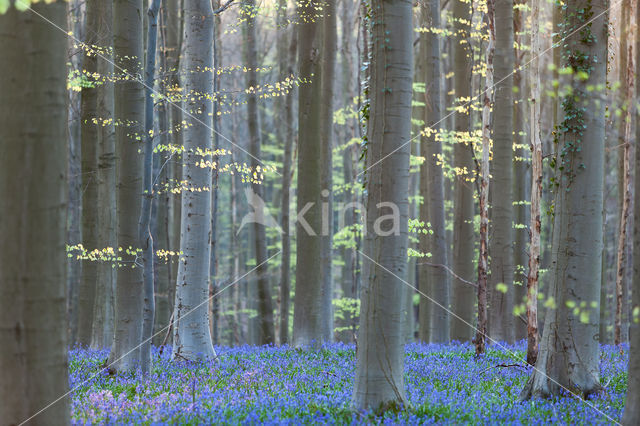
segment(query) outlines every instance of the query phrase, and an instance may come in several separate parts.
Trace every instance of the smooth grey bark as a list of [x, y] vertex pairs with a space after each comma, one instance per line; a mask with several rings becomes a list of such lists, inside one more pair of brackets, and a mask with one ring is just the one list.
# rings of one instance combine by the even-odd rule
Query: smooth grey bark
[[139, 216], [141, 208], [142, 180], [142, 157], [139, 152], [144, 130], [144, 92], [142, 83], [137, 80], [142, 73], [143, 51], [142, 18], [143, 13], [142, 0], [115, 0], [113, 9], [114, 39], [114, 54], [120, 75], [126, 72], [131, 78], [116, 84], [114, 117], [116, 121], [131, 122], [131, 126], [116, 126], [117, 216], [117, 239], [119, 248], [118, 256], [123, 257], [117, 269], [115, 312], [115, 337], [108, 364], [116, 371], [129, 371], [134, 369], [140, 364], [140, 352], [139, 348], [142, 338], [143, 306], [143, 276], [142, 265], [138, 257], [139, 242], [137, 221], [132, 219]]
[[[476, 239], [474, 229], [474, 192], [473, 183], [467, 180], [469, 175], [456, 176], [454, 192], [454, 220], [452, 264], [453, 271], [462, 278], [468, 281], [475, 281], [475, 272], [473, 267], [474, 243]], [[453, 0], [454, 29], [455, 33], [453, 54], [454, 58], [454, 90], [457, 103], [461, 103], [460, 98], [469, 98], [471, 94], [471, 53], [467, 39], [469, 35], [471, 18], [471, 8], [468, 2], [460, 0]], [[468, 325], [475, 323], [475, 293], [474, 288], [454, 278], [452, 288], [453, 292], [452, 309], [451, 339], [461, 341], [469, 341], [472, 336], [473, 328]], [[454, 147], [454, 167], [470, 171], [474, 169], [471, 143], [458, 140]], [[455, 131], [461, 137], [465, 137], [471, 131], [470, 111], [455, 113]]]
[[147, 47], [145, 69], [145, 103], [143, 167], [143, 186], [141, 206], [138, 225], [138, 233], [139, 245], [142, 251], [144, 299], [143, 311], [142, 345], [140, 351], [141, 365], [143, 372], [148, 372], [151, 364], [151, 342], [152, 338], [155, 312], [154, 277], [154, 246], [151, 228], [153, 196], [153, 158], [154, 102], [152, 91], [154, 86], [158, 20], [158, 15], [160, 8], [161, 0], [151, 0], [147, 13], [147, 34], [146, 41]]
[[[115, 151], [115, 128], [112, 121], [114, 112], [114, 84], [106, 79], [102, 85], [98, 87], [96, 115], [102, 120], [103, 125], [98, 126], [97, 134], [98, 156], [98, 183], [97, 210], [98, 232], [97, 240], [100, 248], [113, 248], [115, 255], [117, 249], [116, 230], [116, 174]], [[109, 348], [113, 341], [115, 316], [114, 305], [116, 270], [112, 261], [100, 261], [97, 266], [96, 289], [91, 347], [98, 349]], [[98, 41], [101, 46], [113, 46], [112, 24], [113, 18], [113, 2], [96, 1], [100, 18], [98, 25]], [[98, 56], [97, 71], [100, 76], [114, 75], [113, 55], [103, 51], [103, 56]]]
[[[280, 103], [282, 121], [276, 124], [279, 128], [283, 128], [280, 133], [284, 140], [282, 182], [281, 216], [282, 238], [281, 271], [279, 292], [280, 304], [280, 317], [279, 328], [280, 344], [287, 344], [289, 340], [289, 317], [290, 313], [291, 269], [290, 209], [290, 197], [292, 174], [292, 154], [294, 142], [294, 93], [290, 92], [285, 95], [284, 101]], [[292, 30], [290, 36], [287, 37], [288, 32], [279, 31], [277, 49], [280, 81], [294, 74], [296, 59], [297, 42], [296, 31]], [[287, 0], [279, 0], [278, 22], [281, 28], [285, 25], [287, 17]], [[290, 37], [289, 46], [286, 39]]]
[[[431, 31], [421, 33], [420, 52], [425, 80], [425, 106], [422, 111], [425, 127], [432, 130], [422, 134], [420, 145], [420, 153], [425, 159], [420, 171], [420, 194], [423, 199], [420, 209], [420, 220], [430, 223], [432, 234], [420, 233], [420, 252], [425, 253], [432, 253], [427, 262], [419, 262], [419, 289], [437, 302], [438, 306], [425, 297], [421, 297], [419, 306], [420, 340], [437, 343], [447, 343], [450, 338], [450, 324], [448, 311], [450, 302], [449, 294], [451, 283], [449, 272], [444, 268], [449, 266], [445, 226], [444, 193], [444, 180], [442, 166], [438, 163], [442, 153], [442, 144], [436, 138], [436, 133], [442, 129], [440, 122], [442, 118], [442, 90], [443, 78], [440, 59], [441, 53], [439, 35]], [[421, 26], [426, 28], [441, 29], [440, 8], [440, 0], [430, 0], [427, 4], [423, 4], [421, 11]]]
[[[67, 263], [65, 254], [68, 186], [67, 181], [67, 71], [66, 2], [59, 1], [49, 4], [42, 2], [33, 5], [33, 11], [19, 12], [11, 5], [5, 14], [0, 14], [0, 133], [0, 270], [0, 364], [2, 374], [0, 385], [0, 411], [3, 424], [20, 424], [68, 391], [66, 292]], [[69, 398], [65, 398], [48, 408], [47, 413], [28, 423], [33, 424], [70, 424]], [[62, 31], [54, 30], [42, 17], [59, 27]]]
[[[372, 4], [372, 59], [371, 66], [370, 117], [368, 123], [367, 168], [367, 227], [363, 256], [363, 278], [361, 300], [361, 310], [354, 389], [352, 403], [358, 409], [383, 410], [406, 403], [403, 372], [404, 360], [404, 338], [402, 318], [403, 298], [406, 275], [408, 239], [408, 201], [410, 149], [412, 84], [413, 76], [413, 47], [412, 2], [404, 0], [374, 0]], [[397, 209], [396, 222], [383, 217]]]
[[[491, 224], [489, 244], [490, 262], [489, 284], [488, 329], [489, 337], [497, 341], [513, 342], [515, 338], [515, 328], [513, 310], [514, 290], [513, 281], [514, 268], [513, 259], [513, 140], [513, 71], [514, 67], [513, 30], [513, 0], [495, 0], [496, 44], [494, 65], [496, 82], [500, 82], [495, 88], [495, 103], [493, 107], [493, 161], [491, 185]], [[500, 284], [506, 285], [506, 291], [502, 291]]]
[[[258, 318], [258, 333], [257, 340], [259, 344], [275, 343], [275, 337], [273, 305], [270, 282], [269, 282], [267, 261], [268, 257], [266, 232], [264, 224], [254, 221], [253, 226], [253, 243], [255, 247], [257, 292]], [[255, 18], [256, 10], [255, 0], [243, 0], [243, 7], [246, 15], [245, 28], [245, 62], [248, 69], [246, 82], [248, 87], [257, 87], [258, 83], [257, 69], [258, 65], [256, 22]], [[260, 121], [258, 112], [257, 95], [253, 93], [247, 96], [247, 120], [249, 136], [249, 151], [251, 155], [250, 164], [254, 170], [262, 166], [260, 161], [261, 155], [261, 145], [262, 141], [260, 127]], [[260, 201], [265, 199], [263, 183], [252, 183], [251, 188]]]
[[[81, 148], [81, 121], [80, 114], [81, 94], [70, 88], [68, 92], [69, 106], [69, 122], [68, 129], [69, 133], [68, 156], [69, 195], [67, 212], [68, 216], [67, 229], [67, 241], [74, 246], [82, 242], [81, 212], [82, 208]], [[75, 342], [77, 337], [78, 301], [78, 289], [81, 278], [81, 270], [82, 262], [73, 257], [67, 259], [67, 307], [69, 322], [69, 342]], [[82, 40], [84, 32], [84, 16], [80, 3], [84, 0], [71, 0], [67, 13], [67, 25], [77, 38]], [[82, 70], [82, 59], [84, 55], [80, 53], [82, 48], [69, 36], [67, 44], [67, 50], [72, 70], [77, 71]]]
[[[601, 390], [599, 364], [600, 347], [598, 342], [602, 243], [602, 227], [604, 156], [605, 104], [590, 93], [586, 85], [593, 85], [604, 91], [606, 82], [607, 29], [606, 14], [607, 1], [580, 0], [568, 3], [564, 9], [565, 66], [579, 66], [588, 74], [588, 78], [571, 81], [573, 96], [564, 99], [562, 129], [567, 129], [559, 133], [556, 156], [555, 200], [552, 253], [552, 266], [549, 287], [545, 293], [547, 298], [553, 298], [555, 306], [547, 308], [536, 369], [521, 394], [522, 399], [541, 396], [559, 395], [564, 388], [583, 397]], [[588, 37], [574, 30], [584, 23], [579, 11], [588, 6], [596, 18], [591, 24]]]
[[[640, 250], [636, 249], [640, 246], [640, 190], [640, 150], [636, 143], [635, 154], [635, 174], [634, 181], [636, 190], [634, 194], [634, 208], [633, 237], [633, 276], [631, 292], [632, 297], [629, 321], [630, 325], [629, 333], [630, 343], [628, 370], [628, 382], [625, 407], [621, 423], [626, 426], [635, 426], [640, 418], [640, 299]], [[633, 42], [636, 52], [640, 51], [640, 31], [636, 31]], [[640, 61], [636, 60], [635, 67], [635, 74], [640, 76]], [[640, 140], [640, 126], [636, 126], [635, 131], [636, 141]], [[635, 84], [635, 97], [640, 96], [640, 84]], [[640, 22], [640, 8], [636, 6], [636, 22]]]
[[[95, 121], [97, 117], [97, 94], [99, 81], [93, 80], [91, 85], [83, 87], [81, 93], [81, 165], [82, 187], [82, 223], [83, 247], [90, 252], [96, 249], [100, 249], [98, 241], [98, 222], [97, 218], [98, 200], [98, 160], [97, 139], [98, 127]], [[79, 283], [78, 292], [77, 343], [85, 347], [90, 345], [92, 336], [98, 265], [99, 260], [90, 258], [82, 261], [81, 279]], [[98, 8], [100, 1], [90, 0], [86, 4], [86, 22], [84, 43], [91, 47], [99, 44], [97, 29], [100, 19]], [[97, 71], [97, 54], [84, 49], [83, 70], [88, 76], [93, 76]]]
[[321, 118], [322, 102], [325, 102], [322, 91], [322, 33], [323, 19], [311, 19], [320, 3], [312, 0], [298, 5], [298, 51], [299, 77], [308, 80], [298, 88], [298, 171], [297, 212], [301, 213], [308, 203], [312, 204], [304, 214], [304, 218], [310, 229], [306, 229], [301, 221], [297, 220], [296, 233], [296, 287], [294, 302], [293, 346], [298, 347], [322, 344], [326, 318], [323, 316], [323, 284], [322, 263], [317, 260], [322, 258], [322, 239], [318, 235], [322, 230], [322, 218], [321, 207], [323, 200], [321, 196], [322, 188], [322, 142], [321, 132], [323, 128]]
[[[211, 234], [211, 195], [212, 169], [205, 163], [211, 161], [212, 137], [212, 99], [201, 95], [210, 91], [213, 85], [213, 13], [211, 2], [207, 0], [184, 0], [184, 53], [181, 63], [181, 72], [184, 91], [183, 108], [190, 113], [184, 115], [186, 124], [183, 131], [184, 147], [182, 174], [187, 186], [182, 192], [182, 211], [180, 249], [181, 253], [178, 269], [174, 314], [173, 357], [188, 360], [214, 358], [215, 353], [212, 343], [209, 325], [209, 312], [207, 300], [209, 295]], [[203, 151], [205, 155], [197, 153], [198, 148]]]
[[324, 7], [322, 56], [322, 94], [323, 98], [321, 114], [322, 162], [321, 176], [322, 184], [322, 230], [321, 235], [322, 243], [321, 256], [322, 288], [321, 310], [322, 322], [322, 340], [329, 342], [333, 340], [333, 330], [334, 326], [332, 301], [333, 291], [332, 263], [333, 255], [333, 202], [332, 155], [334, 135], [333, 116], [334, 94], [334, 86], [336, 62], [337, 38], [336, 0], [327, 0]]
[[[524, 48], [526, 44], [525, 33], [526, 20], [525, 14], [521, 7], [526, 4], [526, 0], [514, 0], [514, 44], [518, 46], [515, 50], [515, 71], [513, 75], [513, 86], [518, 89], [514, 94], [514, 105], [513, 120], [515, 145], [514, 150], [513, 177], [513, 188], [514, 254], [514, 306], [522, 306], [526, 303], [527, 295], [527, 266], [529, 262], [528, 250], [530, 213], [527, 203], [531, 198], [531, 163], [528, 134], [529, 128], [533, 128], [533, 124], [528, 121], [527, 76], [527, 70], [522, 66], [529, 61]], [[515, 339], [519, 340], [527, 337], [527, 325], [523, 315], [515, 317]]]

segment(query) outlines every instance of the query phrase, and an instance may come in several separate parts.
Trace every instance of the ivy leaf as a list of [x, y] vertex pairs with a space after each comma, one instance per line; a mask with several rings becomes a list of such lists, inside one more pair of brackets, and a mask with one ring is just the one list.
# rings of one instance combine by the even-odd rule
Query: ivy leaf
[[5, 14], [7, 11], [10, 5], [10, 0], [0, 0], [0, 15]]

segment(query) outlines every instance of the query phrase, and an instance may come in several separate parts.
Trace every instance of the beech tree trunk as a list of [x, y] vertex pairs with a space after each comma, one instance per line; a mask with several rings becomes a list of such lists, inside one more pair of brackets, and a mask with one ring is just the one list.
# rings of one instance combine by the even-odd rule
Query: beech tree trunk
[[[83, 247], [90, 252], [96, 249], [100, 249], [98, 241], [98, 147], [97, 140], [98, 136], [97, 113], [97, 102], [98, 82], [89, 77], [92, 84], [82, 88], [81, 97], [81, 165], [82, 187], [82, 223]], [[98, 265], [99, 259], [82, 260], [81, 278], [78, 290], [78, 308], [77, 343], [85, 347], [90, 345], [92, 336]], [[86, 22], [84, 42], [89, 46], [94, 46], [99, 44], [97, 29], [101, 19], [98, 9], [100, 1], [90, 0], [86, 4]], [[93, 76], [97, 71], [97, 55], [93, 52], [84, 50], [83, 71], [89, 76]]]
[[118, 254], [122, 259], [118, 266], [117, 273], [115, 315], [116, 319], [114, 343], [109, 360], [110, 367], [117, 371], [129, 371], [135, 369], [140, 363], [140, 345], [142, 341], [143, 312], [144, 304], [143, 269], [139, 253], [138, 223], [132, 219], [138, 217], [141, 211], [142, 191], [142, 156], [139, 151], [142, 147], [140, 141], [144, 136], [144, 88], [139, 79], [142, 74], [143, 51], [142, 18], [144, 12], [141, 0], [114, 0], [114, 56], [119, 74], [123, 74], [125, 69], [129, 79], [116, 83], [114, 119], [120, 122], [132, 122], [130, 126], [124, 125], [116, 126], [116, 169], [118, 182], [117, 191], [117, 238], [119, 249]]
[[[473, 182], [469, 181], [470, 175], [465, 174], [456, 177], [454, 192], [454, 219], [452, 269], [458, 276], [468, 281], [475, 281], [473, 262], [475, 238], [474, 224], [474, 193]], [[454, 78], [456, 104], [466, 104], [465, 99], [471, 97], [471, 50], [467, 40], [469, 36], [471, 17], [471, 4], [462, 0], [453, 0], [453, 8], [455, 39], [453, 52], [455, 73]], [[473, 287], [454, 278], [452, 288], [453, 292], [452, 309], [454, 314], [451, 326], [451, 339], [461, 341], [470, 341], [474, 329], [468, 325], [475, 323], [475, 293]], [[454, 147], [454, 167], [470, 171], [474, 169], [472, 144], [466, 140], [471, 129], [470, 110], [455, 113], [455, 131], [462, 140], [458, 140]]]
[[[634, 248], [633, 253], [633, 262], [632, 299], [630, 313], [630, 345], [628, 369], [628, 382], [625, 407], [622, 420], [622, 424], [626, 426], [635, 426], [640, 418], [640, 250], [636, 249], [640, 246], [640, 190], [640, 150], [636, 143], [635, 152], [635, 175], [634, 212], [633, 235]], [[640, 51], [640, 31], [636, 31], [634, 40], [636, 51]], [[635, 61], [635, 74], [640, 76], [640, 61]], [[640, 140], [640, 126], [636, 126], [635, 131], [636, 141]], [[636, 7], [636, 22], [640, 22], [640, 7]], [[640, 85], [635, 85], [635, 97], [640, 97]]]
[[[255, 256], [256, 260], [258, 317], [256, 320], [259, 326], [257, 340], [259, 344], [275, 343], [275, 337], [273, 305], [271, 290], [268, 274], [268, 266], [265, 262], [268, 258], [266, 232], [264, 224], [256, 220], [253, 224], [253, 242], [255, 246]], [[248, 69], [247, 74], [247, 86], [255, 88], [258, 84], [257, 71], [258, 64], [257, 55], [257, 46], [256, 23], [255, 17], [257, 10], [254, 0], [244, 0], [243, 5], [246, 17], [245, 28], [245, 62]], [[249, 149], [251, 156], [250, 165], [255, 169], [261, 166], [259, 159], [261, 158], [261, 135], [257, 99], [257, 95], [249, 94], [247, 100], [247, 117], [249, 137]], [[260, 200], [265, 200], [264, 191], [264, 184], [251, 184], [252, 190]]]
[[212, 139], [212, 103], [210, 98], [199, 95], [209, 92], [213, 86], [213, 12], [210, 0], [184, 0], [184, 52], [181, 63], [184, 95], [182, 107], [189, 113], [184, 115], [185, 127], [183, 131], [184, 148], [182, 172], [187, 188], [182, 190], [182, 208], [180, 248], [181, 253], [178, 270], [173, 322], [173, 357], [187, 360], [206, 359], [216, 356], [210, 335], [208, 302], [210, 277], [211, 197], [212, 168], [206, 164], [211, 161]]
[[[564, 66], [574, 67], [574, 77], [579, 70], [587, 78], [575, 78], [570, 82], [573, 94], [563, 100], [563, 120], [560, 126], [562, 130], [558, 135], [555, 163], [556, 169], [554, 180], [555, 198], [551, 277], [546, 297], [554, 301], [547, 311], [535, 370], [521, 394], [522, 399], [559, 395], [564, 389], [580, 396], [586, 396], [599, 390], [599, 361], [600, 349], [598, 340], [602, 243], [602, 225], [605, 122], [604, 104], [590, 93], [587, 86], [604, 89], [606, 79], [607, 27], [606, 16], [607, 1], [577, 0], [564, 6]], [[588, 18], [580, 12], [587, 8], [594, 18], [587, 33], [576, 31]]]
[[530, 215], [531, 221], [530, 225], [529, 270], [527, 280], [527, 297], [526, 301], [527, 325], [527, 363], [534, 365], [537, 358], [539, 341], [537, 307], [538, 285], [540, 258], [541, 211], [540, 205], [542, 194], [542, 145], [540, 137], [540, 83], [539, 56], [540, 52], [539, 35], [540, 24], [539, 20], [540, 0], [533, 0], [532, 11], [532, 20], [531, 51], [532, 57], [530, 81], [531, 89], [531, 99], [530, 132], [532, 160], [531, 198]]
[[490, 168], [491, 140], [491, 113], [494, 90], [494, 57], [496, 38], [495, 15], [495, 0], [487, 0], [487, 17], [489, 37], [486, 53], [486, 60], [485, 83], [483, 91], [482, 130], [482, 155], [479, 178], [480, 234], [480, 246], [478, 262], [478, 278], [477, 283], [478, 305], [478, 317], [476, 334], [474, 342], [477, 356], [485, 352], [485, 340], [487, 336], [487, 325], [488, 260], [488, 248], [489, 238], [488, 234], [489, 216], [488, 208], [489, 198]]
[[323, 139], [320, 131], [324, 128], [322, 124], [322, 103], [325, 102], [322, 89], [323, 22], [324, 18], [311, 19], [320, 3], [313, 0], [298, 5], [298, 47], [299, 77], [308, 80], [298, 88], [298, 170], [297, 211], [303, 220], [296, 220], [296, 289], [294, 299], [294, 308], [293, 346], [298, 347], [321, 344], [325, 337], [326, 323], [330, 319], [325, 317], [326, 311], [323, 307], [323, 289], [322, 256], [322, 239], [319, 235], [322, 231], [322, 212], [321, 207], [324, 200], [321, 195], [323, 188], [322, 173]]
[[[12, 4], [6, 13], [0, 15], [0, 153], [0, 283], [0, 366], [2, 377], [0, 381], [0, 411], [3, 424], [19, 424], [25, 422], [68, 390], [66, 291], [66, 235], [68, 186], [67, 181], [67, 71], [66, 1], [33, 4], [33, 11], [18, 12]], [[29, 424], [70, 424], [70, 398], [63, 398]]]
[[[106, 80], [97, 90], [97, 107], [96, 114], [104, 125], [97, 125], [98, 173], [98, 185], [97, 208], [98, 236], [97, 240], [100, 248], [112, 248], [117, 251], [116, 228], [116, 187], [115, 128], [112, 120], [114, 115], [114, 84]], [[112, 261], [103, 262], [98, 262], [92, 338], [91, 347], [99, 349], [109, 348], [113, 341], [115, 315], [114, 308], [116, 270]], [[113, 2], [96, 1], [97, 14], [101, 17], [97, 28], [98, 43], [104, 47], [113, 45], [112, 23], [113, 19]], [[106, 52], [97, 58], [97, 73], [102, 76], [114, 74], [113, 56]]]
[[[370, 116], [368, 123], [367, 168], [367, 211], [365, 245], [363, 255], [363, 277], [353, 404], [357, 409], [372, 409], [382, 411], [406, 403], [404, 384], [404, 339], [402, 310], [404, 303], [402, 287], [406, 285], [408, 234], [408, 197], [412, 93], [413, 49], [412, 2], [404, 0], [374, 0], [372, 4], [372, 60], [371, 65]], [[391, 213], [395, 220], [388, 220]]]
[[513, 253], [514, 246], [513, 219], [513, 146], [514, 142], [513, 127], [513, 71], [514, 67], [513, 0], [495, 0], [495, 81], [499, 82], [495, 88], [495, 104], [493, 108], [493, 119], [495, 124], [493, 128], [493, 163], [491, 179], [491, 221], [489, 245], [490, 260], [489, 283], [489, 316], [488, 327], [489, 335], [493, 340], [513, 343], [515, 339], [515, 328], [513, 311], [514, 293], [513, 278], [514, 274]]
[[[442, 155], [442, 145], [436, 136], [443, 127], [440, 123], [442, 116], [442, 82], [440, 36], [433, 31], [422, 32], [420, 44], [420, 51], [425, 81], [425, 108], [423, 108], [423, 118], [427, 130], [422, 135], [420, 145], [420, 153], [425, 159], [420, 171], [420, 193], [423, 199], [420, 209], [420, 220], [430, 223], [432, 234], [420, 233], [420, 252], [430, 253], [431, 257], [427, 258], [429, 263], [419, 262], [419, 290], [437, 301], [438, 305], [421, 296], [419, 310], [419, 340], [437, 343], [448, 343], [450, 336], [449, 314], [450, 294], [450, 274], [446, 269], [448, 264], [445, 224], [444, 195], [444, 180], [442, 166], [439, 162]], [[440, 8], [440, 0], [430, 0], [421, 10], [422, 21], [421, 26], [433, 30], [441, 29]]]

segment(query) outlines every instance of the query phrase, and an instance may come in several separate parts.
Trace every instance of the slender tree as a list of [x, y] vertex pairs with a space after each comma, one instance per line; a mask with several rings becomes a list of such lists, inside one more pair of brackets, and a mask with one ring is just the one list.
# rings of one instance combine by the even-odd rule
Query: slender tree
[[535, 365], [538, 353], [539, 340], [537, 307], [540, 255], [541, 209], [540, 205], [542, 194], [542, 144], [540, 136], [540, 80], [539, 59], [540, 53], [539, 26], [540, 0], [533, 0], [532, 9], [532, 20], [531, 49], [532, 59], [530, 75], [531, 93], [530, 137], [531, 141], [532, 163], [531, 195], [530, 216], [530, 228], [529, 265], [527, 281], [527, 297], [526, 301], [527, 323], [527, 363]]
[[477, 356], [485, 351], [485, 340], [487, 336], [487, 314], [488, 308], [487, 304], [488, 288], [488, 263], [489, 255], [488, 251], [489, 211], [490, 158], [491, 146], [491, 113], [494, 91], [494, 58], [496, 39], [495, 10], [496, 1], [488, 0], [486, 17], [488, 25], [489, 38], [486, 50], [486, 60], [485, 83], [483, 91], [482, 128], [482, 156], [479, 177], [480, 237], [480, 248], [478, 256], [478, 278], [477, 283], [478, 305], [478, 318], [475, 342]]
[[430, 263], [421, 262], [419, 274], [419, 289], [437, 302], [440, 306], [432, 303], [425, 297], [420, 298], [419, 315], [420, 340], [441, 343], [449, 342], [449, 304], [450, 276], [447, 270], [448, 262], [445, 223], [444, 194], [444, 180], [442, 167], [439, 163], [442, 153], [442, 144], [437, 136], [442, 127], [440, 123], [442, 119], [442, 79], [440, 40], [437, 30], [441, 28], [440, 0], [432, 0], [422, 6], [421, 15], [422, 34], [420, 44], [420, 52], [425, 80], [425, 105], [423, 112], [426, 129], [421, 134], [420, 153], [425, 159], [420, 171], [420, 193], [423, 199], [420, 209], [420, 219], [430, 223], [432, 233], [420, 233], [420, 252], [431, 254]]
[[[254, 241], [257, 270], [257, 294], [259, 331], [258, 342], [264, 344], [275, 343], [273, 305], [271, 294], [271, 287], [268, 276], [268, 265], [265, 263], [268, 257], [265, 225], [254, 220], [252, 237]], [[257, 69], [258, 65], [257, 48], [256, 19], [257, 8], [254, 0], [243, 0], [243, 13], [246, 17], [245, 24], [245, 62], [248, 69], [246, 75], [248, 88], [255, 88], [258, 84]], [[249, 93], [247, 101], [247, 117], [249, 136], [250, 141], [249, 146], [251, 157], [250, 163], [254, 169], [259, 169], [261, 153], [261, 137], [257, 98], [256, 93]], [[255, 182], [252, 186], [253, 193], [261, 200], [265, 199], [263, 185]]]
[[68, 193], [67, 174], [67, 134], [66, 1], [33, 4], [33, 11], [19, 12], [11, 4], [5, 14], [0, 13], [0, 99], [0, 236], [0, 366], [2, 373], [0, 384], [0, 415], [4, 424], [41, 423], [66, 424], [70, 422], [69, 398], [65, 398], [48, 408], [45, 416], [30, 422], [32, 416], [68, 390], [66, 295], [66, 256], [65, 251], [66, 205]]
[[[281, 130], [281, 136], [284, 141], [282, 183], [281, 216], [282, 238], [282, 259], [279, 295], [280, 299], [280, 321], [279, 326], [280, 344], [285, 344], [289, 342], [289, 325], [291, 281], [290, 277], [291, 257], [290, 222], [290, 198], [292, 174], [292, 154], [294, 143], [294, 94], [290, 92], [285, 95], [284, 101], [280, 103], [282, 119], [278, 126]], [[277, 51], [279, 60], [279, 72], [281, 81], [293, 75], [296, 57], [296, 30], [290, 32], [281, 30], [278, 35]], [[287, 19], [287, 0], [279, 0], [278, 19], [279, 27], [284, 27]]]
[[138, 227], [138, 237], [142, 251], [144, 299], [143, 310], [143, 320], [141, 356], [141, 364], [144, 371], [148, 371], [150, 365], [151, 349], [155, 310], [154, 279], [154, 245], [151, 230], [151, 226], [153, 195], [153, 140], [154, 118], [154, 104], [152, 94], [154, 84], [157, 38], [158, 15], [160, 8], [161, 0], [152, 0], [147, 11], [147, 48], [145, 70], [145, 103], [143, 167], [143, 187], [141, 207]]
[[115, 313], [116, 320], [114, 341], [109, 361], [112, 368], [117, 371], [127, 371], [136, 368], [140, 362], [140, 345], [142, 341], [143, 306], [143, 267], [138, 255], [139, 242], [138, 227], [135, 218], [140, 215], [142, 196], [142, 157], [139, 152], [144, 130], [144, 89], [139, 79], [142, 74], [143, 48], [142, 21], [143, 11], [142, 0], [114, 0], [114, 56], [116, 60], [117, 69], [125, 78], [115, 86], [115, 98], [114, 121], [132, 124], [116, 126], [117, 216], [117, 236], [119, 255], [122, 259], [117, 270]]
[[[630, 345], [628, 369], [628, 382], [625, 407], [622, 420], [622, 424], [626, 426], [635, 426], [640, 416], [640, 250], [633, 249], [633, 266], [632, 295], [630, 323]], [[635, 154], [635, 174], [634, 181], [636, 190], [634, 194], [634, 209], [633, 236], [634, 248], [639, 247], [640, 243], [640, 190], [640, 150], [636, 143]], [[636, 31], [634, 42], [636, 52], [640, 51], [640, 31]], [[640, 76], [640, 61], [635, 61], [635, 74]], [[640, 126], [636, 126], [635, 131], [636, 141], [640, 140]], [[640, 7], [636, 7], [636, 22], [640, 22]], [[635, 97], [640, 97], [640, 85], [635, 85]]]
[[[82, 88], [81, 97], [81, 155], [82, 193], [82, 225], [83, 245], [89, 252], [98, 248], [98, 146], [97, 142], [98, 128], [96, 124], [97, 116], [97, 95], [99, 82], [94, 80]], [[98, 266], [98, 259], [92, 257], [82, 262], [81, 278], [78, 289], [78, 308], [77, 343], [87, 346], [91, 343], [94, 317], [94, 307], [96, 290]], [[97, 29], [101, 18], [99, 14], [99, 1], [91, 0], [86, 2], [86, 15], [85, 44], [90, 47], [84, 49], [83, 72], [88, 76], [93, 76], [97, 74], [97, 65], [98, 57], [94, 49], [99, 42]]]
[[406, 402], [403, 376], [404, 354], [404, 340], [402, 310], [404, 305], [402, 286], [406, 285], [405, 277], [407, 265], [408, 231], [408, 198], [412, 92], [413, 50], [412, 3], [405, 0], [374, 0], [372, 4], [372, 46], [370, 105], [370, 116], [367, 126], [367, 210], [365, 244], [363, 255], [363, 280], [353, 403], [357, 408], [383, 410]]
[[186, 124], [183, 131], [184, 147], [182, 174], [187, 186], [182, 192], [182, 212], [180, 245], [181, 257], [179, 263], [174, 310], [173, 357], [190, 360], [211, 358], [215, 356], [210, 333], [208, 303], [210, 275], [211, 195], [212, 170], [210, 166], [212, 145], [212, 99], [206, 95], [213, 86], [213, 12], [210, 0], [184, 0], [184, 55], [181, 63], [184, 94], [183, 107], [188, 113], [183, 117]]
[[336, 0], [325, 1], [323, 25], [322, 68], [322, 94], [324, 98], [321, 111], [322, 163], [321, 177], [322, 183], [322, 225], [321, 229], [322, 249], [321, 259], [322, 281], [322, 299], [321, 303], [322, 331], [322, 341], [333, 341], [333, 309], [332, 305], [333, 281], [332, 277], [333, 239], [333, 202], [332, 155], [334, 135], [333, 127], [333, 112], [334, 86], [336, 62], [337, 38]]
[[581, 0], [564, 4], [563, 49], [564, 66], [572, 68], [574, 77], [571, 82], [571, 93], [563, 98], [562, 107], [564, 115], [557, 138], [554, 181], [555, 197], [551, 277], [546, 296], [554, 302], [547, 311], [535, 370], [521, 394], [522, 398], [557, 395], [565, 389], [582, 396], [586, 396], [600, 389], [599, 378], [599, 353], [598, 332], [602, 243], [603, 176], [604, 170], [604, 103], [592, 95], [591, 90], [604, 90], [606, 81], [607, 29], [606, 13], [608, 1]]
[[[454, 87], [456, 102], [464, 106], [463, 111], [457, 111], [455, 115], [455, 131], [458, 136], [454, 149], [454, 165], [457, 169], [470, 171], [474, 169], [471, 142], [467, 140], [471, 128], [469, 110], [465, 100], [471, 97], [471, 48], [468, 42], [471, 19], [471, 4], [463, 0], [453, 0], [454, 33], [453, 50], [455, 75], [454, 76]], [[475, 276], [473, 268], [474, 244], [474, 215], [473, 186], [467, 174], [456, 176], [454, 194], [454, 226], [452, 263], [454, 272], [464, 280], [473, 281]], [[474, 322], [474, 306], [475, 302], [474, 289], [459, 279], [454, 279], [452, 288], [453, 292], [452, 309], [454, 314], [451, 327], [451, 339], [463, 341], [470, 341], [473, 329], [468, 325]]]
[[[98, 192], [97, 201], [98, 243], [100, 248], [111, 248], [115, 250], [117, 246], [116, 235], [116, 181], [115, 158], [115, 129], [113, 124], [114, 104], [114, 85], [106, 77], [103, 83], [98, 87], [96, 116], [102, 124], [98, 126], [97, 134], [98, 156]], [[91, 347], [101, 349], [108, 348], [112, 344], [114, 329], [114, 303], [116, 271], [113, 262], [105, 261], [98, 263], [92, 337]], [[96, 1], [97, 13], [100, 17], [97, 28], [98, 42], [102, 47], [111, 47], [113, 43], [112, 23], [113, 19], [113, 2]], [[97, 71], [99, 76], [108, 76], [114, 74], [113, 56], [109, 49], [104, 49], [97, 59]]]

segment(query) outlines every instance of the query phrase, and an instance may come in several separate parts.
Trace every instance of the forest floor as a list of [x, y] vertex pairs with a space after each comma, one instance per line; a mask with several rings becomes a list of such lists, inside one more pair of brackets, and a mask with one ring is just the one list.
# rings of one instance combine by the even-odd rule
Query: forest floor
[[326, 424], [364, 423], [404, 424], [610, 424], [621, 419], [627, 380], [628, 347], [603, 346], [601, 361], [601, 381], [605, 388], [603, 393], [586, 401], [569, 396], [555, 399], [518, 402], [518, 396], [532, 370], [516, 360], [524, 357], [524, 341], [514, 346], [502, 347], [490, 346], [483, 357], [476, 359], [471, 344], [434, 345], [412, 344], [406, 346], [405, 379], [409, 408], [379, 416], [372, 413], [351, 411], [349, 406], [354, 379], [355, 349], [353, 345], [331, 344], [316, 352], [273, 347], [217, 348], [218, 360], [207, 363], [170, 362], [170, 351], [161, 352], [155, 348], [152, 372], [145, 377], [141, 373], [113, 376], [99, 370], [108, 352], [77, 349], [70, 351], [70, 384], [72, 388], [72, 414], [74, 423], [146, 423], [209, 424], [213, 423]]

